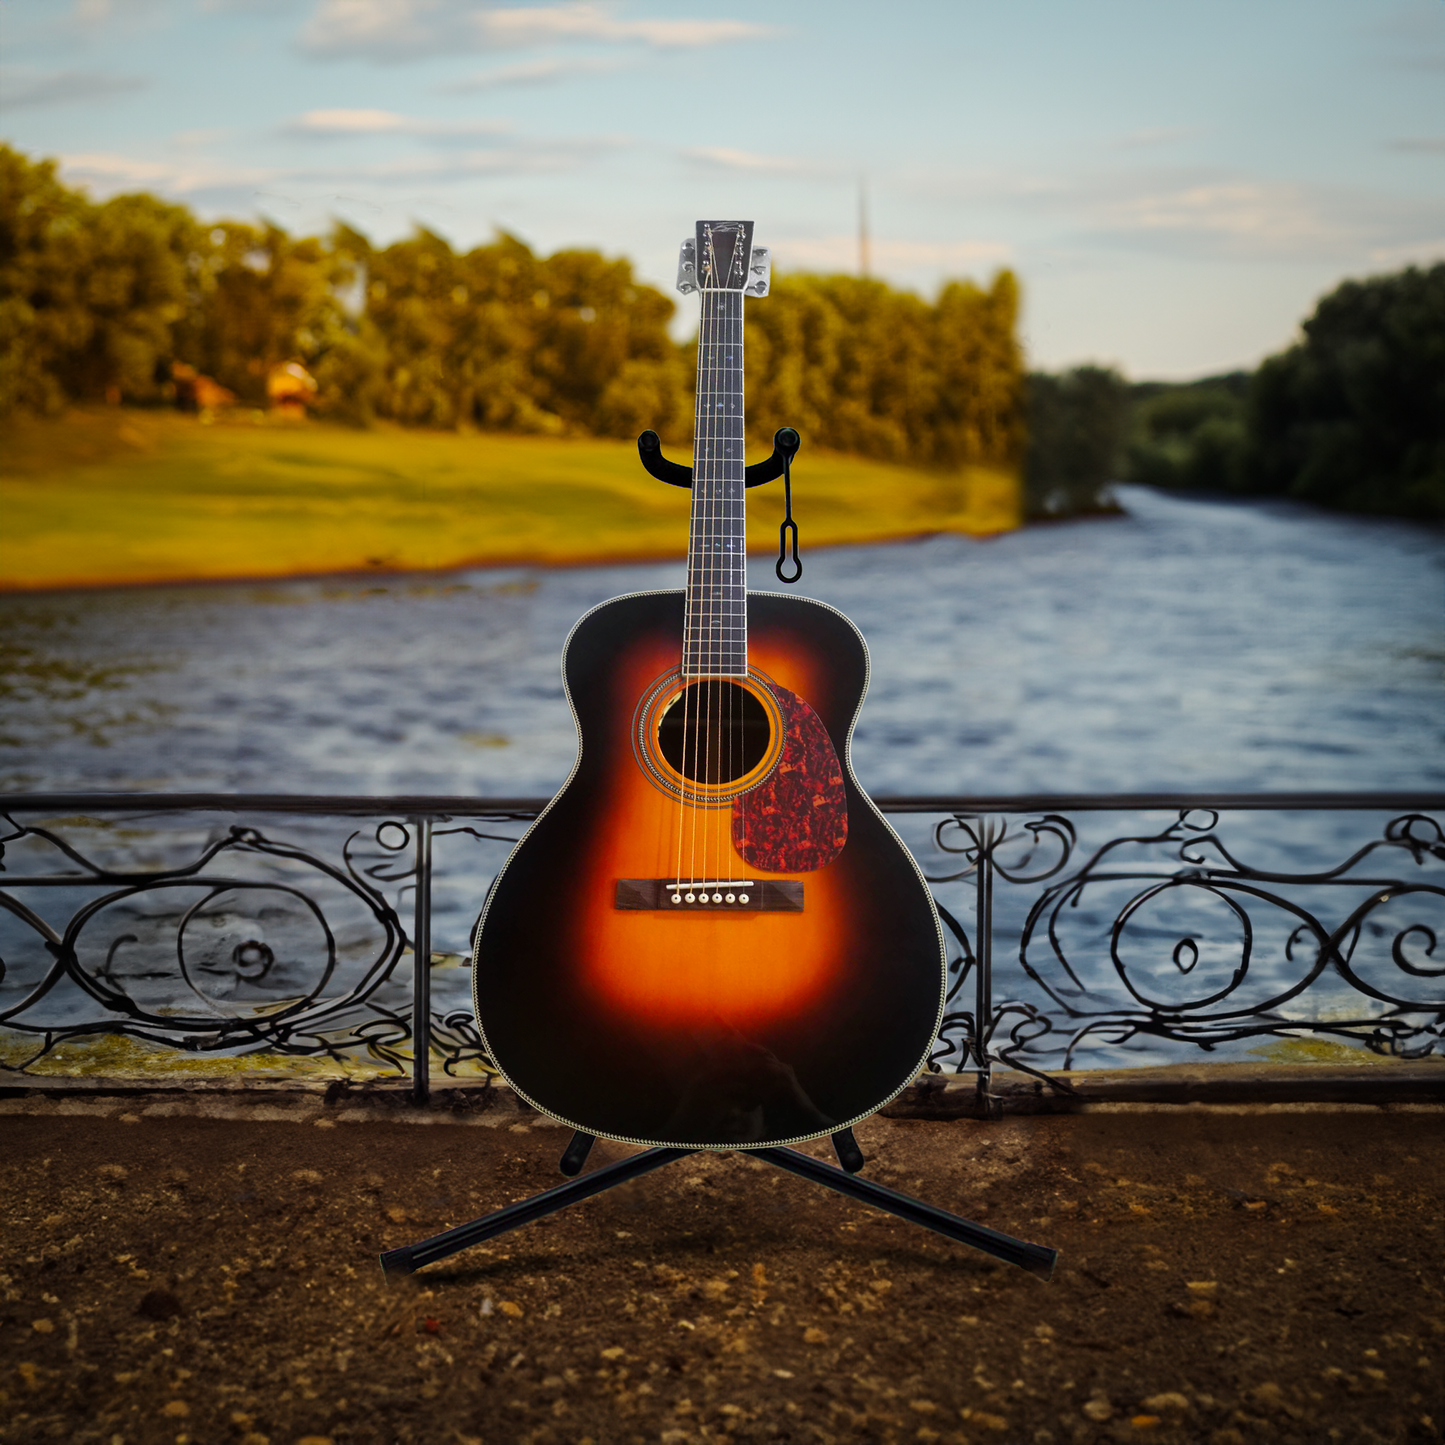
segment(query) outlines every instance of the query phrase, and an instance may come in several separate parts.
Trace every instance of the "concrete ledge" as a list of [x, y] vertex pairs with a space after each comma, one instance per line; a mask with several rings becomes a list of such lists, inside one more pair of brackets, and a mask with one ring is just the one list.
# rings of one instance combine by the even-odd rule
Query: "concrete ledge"
[[[1073, 1091], [1065, 1092], [1020, 1071], [995, 1070], [990, 1099], [981, 1103], [972, 1073], [925, 1075], [880, 1112], [890, 1119], [943, 1121], [1015, 1114], [1076, 1114], [1100, 1108], [1202, 1106], [1445, 1106], [1445, 1059], [1406, 1061], [1371, 1059], [1358, 1065], [1262, 1066], [1247, 1064], [1190, 1065], [1108, 1071], [1075, 1071], [1052, 1076]], [[545, 1127], [551, 1124], [498, 1080], [435, 1086], [428, 1106], [415, 1106], [406, 1080], [361, 1083], [261, 1077], [246, 1083], [234, 1075], [161, 1083], [148, 1079], [0, 1075], [0, 1113], [23, 1113], [59, 1107], [82, 1112], [130, 1107], [145, 1114], [198, 1112], [217, 1117], [295, 1118], [429, 1123], [463, 1122], [495, 1127], [527, 1122]]]
[[1073, 1091], [1063, 1091], [1020, 1071], [995, 1070], [987, 1105], [979, 1100], [974, 1074], [924, 1076], [882, 1111], [889, 1118], [942, 1120], [1000, 1113], [1051, 1114], [1082, 1112], [1095, 1105], [1137, 1104], [1150, 1106], [1264, 1104], [1445, 1104], [1445, 1058], [1407, 1061], [1373, 1059], [1360, 1065], [1260, 1066], [1245, 1064], [1190, 1065], [1110, 1071], [1074, 1071], [1051, 1076]]

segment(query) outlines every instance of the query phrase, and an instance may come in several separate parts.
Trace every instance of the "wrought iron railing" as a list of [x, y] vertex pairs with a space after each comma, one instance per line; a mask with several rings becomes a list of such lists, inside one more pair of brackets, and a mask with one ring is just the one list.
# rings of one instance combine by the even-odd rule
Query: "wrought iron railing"
[[[1445, 963], [1435, 951], [1445, 915], [1445, 793], [1168, 794], [880, 798], [932, 883], [950, 941], [950, 990], [932, 1066], [975, 1074], [981, 1096], [1000, 1062], [1068, 1091], [1065, 1072], [1085, 1057], [1152, 1063], [1194, 1052], [1337, 1042], [1408, 1058], [1445, 1050]], [[433, 1057], [449, 1075], [488, 1061], [460, 988], [434, 1006], [433, 973], [466, 958], [465, 931], [502, 856], [546, 800], [189, 794], [37, 793], [0, 799], [0, 1031], [25, 1042], [0, 1062], [10, 1072], [61, 1066], [73, 1041], [109, 1034], [194, 1053], [368, 1056], [428, 1098]], [[468, 844], [438, 874], [433, 851], [446, 836]], [[451, 949], [433, 950], [438, 894], [451, 937]], [[262, 814], [284, 818], [285, 839], [255, 825]]]

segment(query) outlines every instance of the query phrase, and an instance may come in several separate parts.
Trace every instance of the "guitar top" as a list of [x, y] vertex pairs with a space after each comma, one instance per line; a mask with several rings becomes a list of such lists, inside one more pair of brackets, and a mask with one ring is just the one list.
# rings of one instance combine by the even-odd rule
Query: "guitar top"
[[578, 1130], [629, 1142], [720, 1148], [797, 1142], [838, 1131], [874, 1111], [909, 1083], [926, 1061], [941, 1018], [946, 982], [945, 948], [930, 893], [911, 856], [856, 783], [849, 759], [849, 740], [868, 680], [863, 638], [839, 611], [808, 599], [747, 591], [744, 511], [743, 296], [767, 294], [768, 264], [748, 222], [701, 222], [681, 255], [679, 289], [700, 291], [702, 307], [687, 590], [634, 594], [606, 602], [579, 621], [564, 648], [563, 673], [580, 738], [574, 772], [498, 874], [476, 929], [472, 976], [479, 1027], [492, 1060], [522, 1098]]

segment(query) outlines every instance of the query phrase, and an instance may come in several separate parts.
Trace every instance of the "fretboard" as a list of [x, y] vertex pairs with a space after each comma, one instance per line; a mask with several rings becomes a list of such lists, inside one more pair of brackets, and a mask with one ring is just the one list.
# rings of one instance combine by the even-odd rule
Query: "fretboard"
[[747, 674], [744, 399], [743, 378], [743, 295], [741, 290], [703, 289], [697, 377], [697, 402], [683, 668], [684, 676]]

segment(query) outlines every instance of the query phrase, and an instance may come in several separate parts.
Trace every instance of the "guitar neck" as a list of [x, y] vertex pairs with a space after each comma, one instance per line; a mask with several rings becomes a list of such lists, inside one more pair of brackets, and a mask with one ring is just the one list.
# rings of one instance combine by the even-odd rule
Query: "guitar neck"
[[744, 297], [741, 290], [703, 288], [698, 352], [697, 401], [683, 668], [684, 676], [741, 676], [747, 674], [743, 313]]

